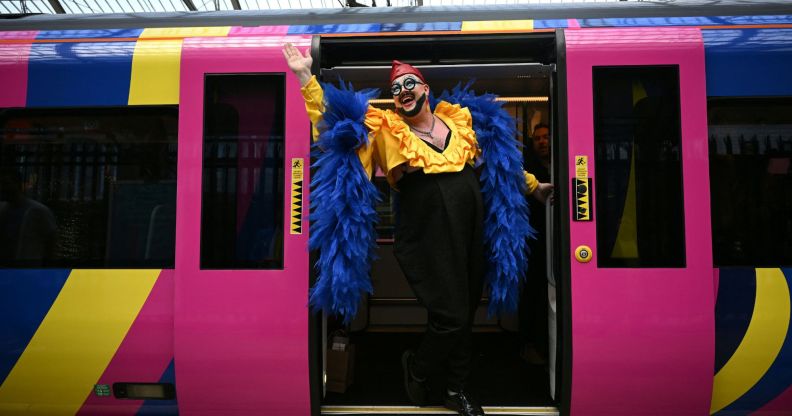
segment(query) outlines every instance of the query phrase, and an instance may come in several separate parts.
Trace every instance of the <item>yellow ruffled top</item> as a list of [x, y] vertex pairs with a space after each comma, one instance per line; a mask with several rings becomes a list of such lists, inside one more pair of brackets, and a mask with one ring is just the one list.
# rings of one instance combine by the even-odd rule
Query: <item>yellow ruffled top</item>
[[[461, 171], [466, 164], [473, 164], [480, 152], [472, 125], [472, 117], [468, 109], [455, 104], [439, 102], [433, 113], [450, 128], [451, 134], [447, 147], [439, 153], [423, 140], [416, 136], [398, 114], [392, 111], [369, 107], [365, 119], [365, 123], [369, 130], [369, 144], [358, 149], [358, 156], [370, 179], [378, 165], [383, 171], [391, 187], [397, 188], [394, 174], [397, 167], [406, 164], [411, 167], [418, 168], [429, 174]], [[308, 114], [315, 127], [319, 123], [324, 110], [323, 92], [319, 83], [313, 77], [302, 89]], [[529, 192], [535, 190], [538, 183], [533, 175], [526, 174]], [[318, 135], [318, 131], [313, 127], [314, 140]]]
[[373, 146], [373, 157], [385, 173], [390, 185], [395, 187], [393, 170], [403, 164], [416, 168], [420, 168], [427, 174], [462, 171], [466, 163], [472, 164], [480, 153], [472, 125], [472, 119], [469, 110], [441, 101], [436, 107], [434, 114], [450, 128], [451, 134], [447, 147], [440, 153], [413, 133], [399, 115], [392, 111], [370, 107], [366, 115], [365, 123], [369, 130], [370, 146]]

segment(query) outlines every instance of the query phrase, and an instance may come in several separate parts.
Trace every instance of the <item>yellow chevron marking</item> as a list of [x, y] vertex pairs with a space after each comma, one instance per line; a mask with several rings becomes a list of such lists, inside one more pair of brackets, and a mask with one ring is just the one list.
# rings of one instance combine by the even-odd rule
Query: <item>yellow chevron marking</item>
[[775, 360], [781, 348], [787, 333], [790, 320], [790, 291], [781, 269], [756, 269], [756, 297], [752, 317], [744, 337], [734, 354], [715, 376], [714, 381], [711, 414], [721, 410], [745, 394], [761, 379]]
[[291, 215], [290, 234], [302, 234], [302, 215], [303, 209], [302, 192], [305, 185], [303, 182], [304, 178], [303, 170], [304, 168], [304, 162], [303, 158], [292, 158], [291, 162], [292, 174]]
[[0, 389], [0, 409], [3, 415], [30, 414], [73, 415], [78, 411], [111, 360], [143, 305], [159, 275], [160, 270], [73, 270], [51, 308]]

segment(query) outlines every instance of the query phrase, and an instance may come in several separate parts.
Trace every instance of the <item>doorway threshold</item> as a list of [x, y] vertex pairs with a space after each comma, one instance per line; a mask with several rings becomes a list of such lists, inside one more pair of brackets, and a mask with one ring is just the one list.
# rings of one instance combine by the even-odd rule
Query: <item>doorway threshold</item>
[[[455, 415], [459, 413], [440, 407], [393, 406], [322, 406], [321, 414], [324, 415], [436, 415]], [[555, 407], [518, 407], [484, 406], [483, 408], [486, 414], [491, 415], [526, 415], [559, 416], [559, 410]]]

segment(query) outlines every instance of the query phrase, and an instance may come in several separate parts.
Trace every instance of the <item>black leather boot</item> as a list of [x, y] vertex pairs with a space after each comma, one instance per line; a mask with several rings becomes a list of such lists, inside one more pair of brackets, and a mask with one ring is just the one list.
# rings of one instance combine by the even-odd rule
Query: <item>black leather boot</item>
[[446, 408], [457, 412], [462, 416], [484, 416], [485, 414], [481, 406], [471, 400], [464, 391], [452, 395], [446, 394], [444, 405]]

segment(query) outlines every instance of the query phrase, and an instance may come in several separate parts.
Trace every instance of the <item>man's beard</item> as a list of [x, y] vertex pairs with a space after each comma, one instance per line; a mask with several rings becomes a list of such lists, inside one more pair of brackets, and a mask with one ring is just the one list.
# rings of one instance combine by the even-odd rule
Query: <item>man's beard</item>
[[408, 111], [401, 107], [397, 108], [398, 113], [405, 117], [411, 118], [414, 117], [420, 113], [426, 100], [426, 93], [424, 92], [421, 97], [416, 100], [416, 103], [413, 109]]

